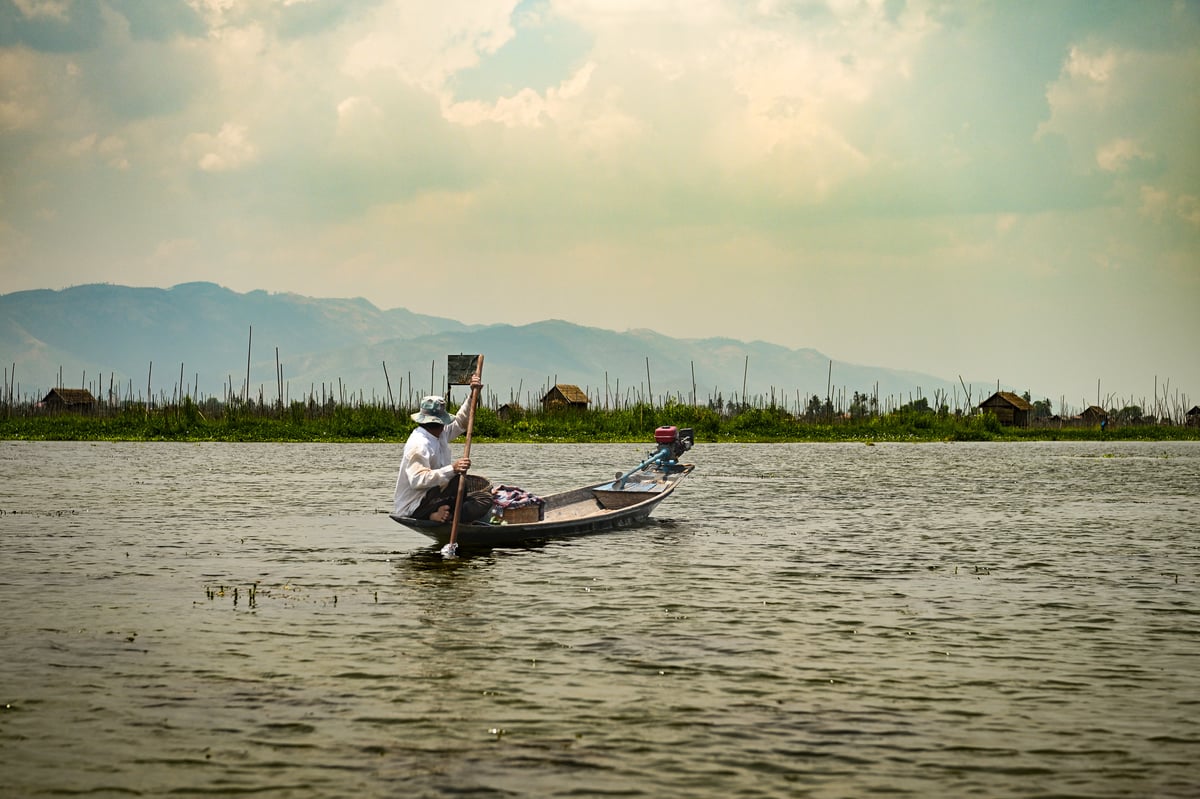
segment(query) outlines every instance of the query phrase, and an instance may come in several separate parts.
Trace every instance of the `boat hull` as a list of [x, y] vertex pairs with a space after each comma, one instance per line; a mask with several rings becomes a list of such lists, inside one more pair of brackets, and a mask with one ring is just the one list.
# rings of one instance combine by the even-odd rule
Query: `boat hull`
[[[658, 505], [672, 493], [683, 478], [693, 470], [689, 463], [651, 480], [641, 480], [627, 498], [614, 497], [614, 492], [606, 490], [612, 483], [601, 483], [546, 497], [543, 519], [535, 522], [496, 524], [476, 523], [459, 525], [457, 541], [460, 548], [486, 548], [566, 537], [594, 534], [632, 527], [644, 523]], [[451, 524], [390, 514], [394, 521], [443, 545], [450, 541]]]

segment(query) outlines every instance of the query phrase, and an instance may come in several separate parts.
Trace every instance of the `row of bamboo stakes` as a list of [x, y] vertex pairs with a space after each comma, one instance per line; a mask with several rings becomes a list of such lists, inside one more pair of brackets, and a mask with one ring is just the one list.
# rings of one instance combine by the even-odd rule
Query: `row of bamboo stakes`
[[[790, 407], [791, 393], [772, 386], [768, 393], [755, 395], [752, 401], [747, 393], [749, 359], [746, 355], [740, 396], [733, 392], [727, 402], [716, 385], [705, 404], [720, 411], [753, 408], [777, 408], [797, 415], [842, 417], [848, 414], [870, 416], [887, 414], [926, 399], [920, 388], [905, 401], [903, 395], [879, 395], [878, 382], [870, 395], [854, 391], [848, 405], [848, 388], [833, 386], [833, 360], [829, 362], [824, 400], [814, 394], [810, 397], [795, 389], [795, 407]], [[198, 372], [192, 385], [185, 384], [183, 363], [169, 399], [163, 389], [156, 396], [152, 389], [153, 361], [149, 363], [145, 395], [135, 396], [131, 377], [124, 398], [115, 384], [115, 375], [111, 373], [105, 406], [120, 407], [129, 404], [145, 405], [146, 409], [182, 405], [186, 397], [199, 406], [215, 398], [200, 396]], [[256, 402], [259, 408], [285, 409], [291, 405], [290, 385], [285, 379], [279, 348], [275, 347], [276, 394], [268, 407], [265, 384], [259, 385], [256, 398], [251, 396], [251, 377], [253, 330], [251, 325], [248, 338], [245, 381], [235, 390], [231, 374], [225, 383], [223, 404], [248, 406]], [[1110, 393], [1102, 399], [1098, 380], [1096, 405], [1109, 411], [1136, 406], [1155, 420], [1184, 421], [1188, 406], [1187, 395], [1171, 394], [1169, 379], [1161, 387], [1155, 377], [1153, 413], [1149, 413], [1145, 397], [1139, 402]], [[583, 390], [591, 402], [602, 403], [603, 410], [618, 410], [640, 404], [655, 406], [650, 360], [646, 356], [646, 383], [622, 391], [619, 377], [612, 391], [606, 370], [603, 396], [587, 387]], [[352, 391], [338, 378], [335, 392], [333, 383], [320, 383], [320, 409], [329, 406], [379, 406], [384, 401], [372, 392], [369, 404], [362, 389]], [[943, 389], [935, 390], [930, 409], [968, 415], [978, 411], [972, 400], [973, 390], [959, 376], [963, 403], [955, 387], [952, 395]], [[410, 370], [395, 394], [385, 360], [382, 364], [387, 389], [386, 408], [414, 408], [420, 402]], [[14, 364], [5, 370], [2, 398], [6, 411], [17, 407], [21, 395]], [[657, 397], [657, 405], [671, 403], [696, 405], [699, 401], [693, 361], [691, 365], [692, 391], [687, 399], [677, 392]], [[524, 409], [535, 408], [557, 382], [556, 375], [542, 386], [540, 396], [526, 395]], [[439, 393], [436, 360], [431, 363], [429, 394], [450, 393], [450, 385]], [[488, 391], [484, 404], [496, 410], [501, 406], [498, 394]], [[314, 382], [303, 401], [306, 405], [317, 405], [317, 388]], [[522, 384], [514, 391], [510, 388], [508, 405], [520, 405]], [[1072, 416], [1064, 395], [1059, 399], [1060, 417]], [[408, 393], [398, 407], [395, 395], [403, 393], [407, 381]], [[93, 394], [104, 393], [102, 373]], [[81, 388], [92, 390], [84, 372]], [[65, 388], [60, 366], [57, 388]], [[31, 407], [38, 399], [26, 400]]]

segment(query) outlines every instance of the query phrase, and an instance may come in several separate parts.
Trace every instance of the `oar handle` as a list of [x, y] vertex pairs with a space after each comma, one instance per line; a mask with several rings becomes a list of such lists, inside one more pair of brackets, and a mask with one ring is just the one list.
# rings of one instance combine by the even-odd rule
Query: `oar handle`
[[[461, 507], [464, 495], [466, 480], [466, 473], [459, 475], [456, 500], [454, 507], [450, 537], [446, 548], [453, 553], [455, 548]], [[476, 406], [480, 387], [472, 385], [464, 450], [464, 457], [469, 458], [470, 452]], [[474, 376], [481, 379], [484, 356], [480, 354], [477, 360]]]

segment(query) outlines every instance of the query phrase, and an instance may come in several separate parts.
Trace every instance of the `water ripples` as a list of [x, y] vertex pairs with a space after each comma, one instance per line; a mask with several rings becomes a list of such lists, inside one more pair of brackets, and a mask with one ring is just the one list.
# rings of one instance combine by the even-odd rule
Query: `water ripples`
[[[1198, 794], [1200, 611], [1200, 447], [1190, 444], [698, 445], [696, 471], [646, 528], [443, 561], [434, 546], [386, 518], [398, 445], [31, 444], [0, 442], [0, 538], [7, 567], [0, 577], [0, 743], [12, 795], [521, 796], [771, 797], [910, 796], [1190, 796]], [[472, 458], [488, 476], [545, 493], [592, 481], [640, 460], [647, 448], [630, 445], [477, 445]]]

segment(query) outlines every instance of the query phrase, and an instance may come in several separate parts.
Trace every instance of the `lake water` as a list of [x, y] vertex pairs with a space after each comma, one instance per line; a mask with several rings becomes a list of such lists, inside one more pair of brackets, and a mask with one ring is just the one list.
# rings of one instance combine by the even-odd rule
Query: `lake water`
[[[528, 797], [1195, 797], [1200, 784], [1200, 444], [1128, 443], [699, 445], [685, 457], [698, 468], [643, 528], [443, 561], [435, 545], [387, 518], [401, 446], [0, 442], [0, 796]], [[636, 464], [651, 445], [474, 445], [471, 455], [480, 474], [543, 494], [597, 481]]]

